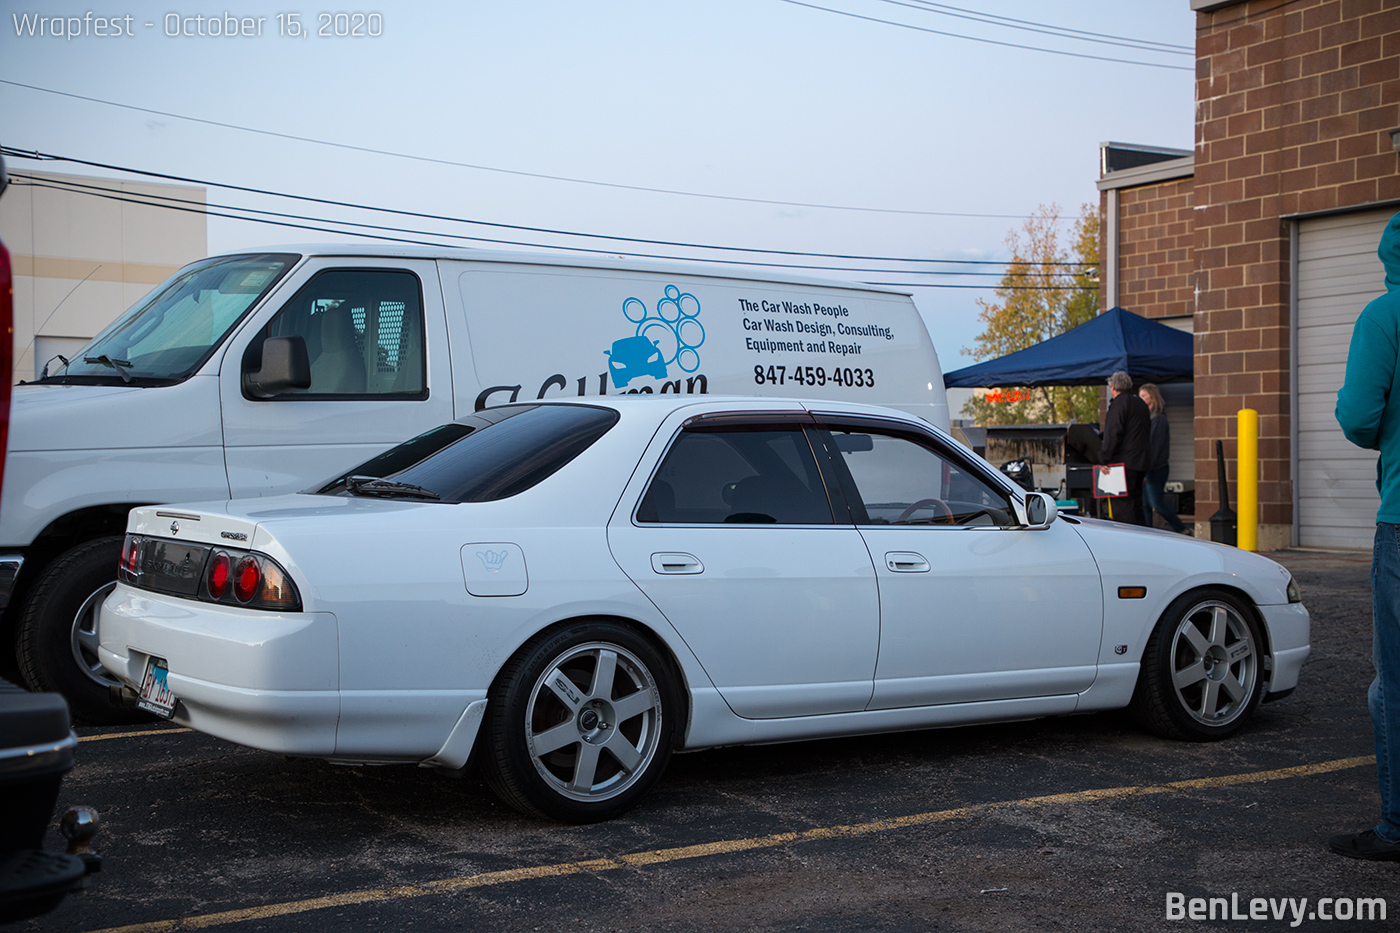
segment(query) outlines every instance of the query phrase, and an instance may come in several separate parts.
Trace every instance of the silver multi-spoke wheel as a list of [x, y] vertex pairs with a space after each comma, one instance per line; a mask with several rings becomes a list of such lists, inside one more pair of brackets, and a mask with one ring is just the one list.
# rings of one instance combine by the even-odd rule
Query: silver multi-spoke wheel
[[1182, 708], [1201, 724], [1209, 726], [1227, 725], [1244, 714], [1252, 697], [1259, 671], [1259, 653], [1250, 626], [1233, 607], [1219, 600], [1201, 601], [1185, 613], [1176, 630], [1171, 648], [1173, 687]]
[[1144, 727], [1165, 737], [1199, 740], [1221, 739], [1242, 727], [1257, 706], [1264, 690], [1267, 648], [1251, 605], [1237, 595], [1226, 590], [1208, 589], [1182, 595], [1167, 608], [1144, 648], [1138, 682], [1129, 708]]
[[527, 704], [527, 743], [533, 765], [543, 779], [562, 795], [578, 801], [606, 800], [624, 791], [644, 774], [658, 747], [662, 710], [654, 677], [641, 660], [619, 646], [597, 642], [570, 648], [551, 663], [535, 683]]
[[98, 655], [99, 636], [98, 629], [98, 619], [101, 607], [106, 598], [115, 589], [116, 580], [98, 587], [81, 605], [73, 618], [70, 642], [71, 652], [79, 670], [93, 681], [105, 688], [118, 683], [101, 664]]
[[675, 744], [677, 724], [684, 720], [684, 701], [674, 664], [650, 636], [612, 619], [582, 619], [542, 632], [523, 645], [502, 669], [490, 690], [480, 756], [486, 782], [503, 801], [527, 813], [568, 822], [591, 822], [612, 818], [628, 810], [660, 779]]

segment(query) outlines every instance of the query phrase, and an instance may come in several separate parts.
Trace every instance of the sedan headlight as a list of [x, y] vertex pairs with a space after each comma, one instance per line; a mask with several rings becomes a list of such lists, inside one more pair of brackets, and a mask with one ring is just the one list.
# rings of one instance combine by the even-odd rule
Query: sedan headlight
[[1286, 589], [1287, 597], [1289, 603], [1299, 603], [1302, 601], [1299, 587], [1297, 585], [1295, 580], [1290, 576]]

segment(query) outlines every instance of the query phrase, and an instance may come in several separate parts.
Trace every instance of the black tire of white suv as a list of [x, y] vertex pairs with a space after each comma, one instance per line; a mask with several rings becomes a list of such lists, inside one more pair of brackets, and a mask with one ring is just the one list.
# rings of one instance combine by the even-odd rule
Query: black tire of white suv
[[74, 721], [92, 725], [114, 725], [150, 721], [150, 713], [115, 706], [109, 700], [109, 687], [116, 682], [97, 661], [97, 620], [101, 604], [116, 584], [116, 571], [124, 539], [118, 535], [90, 540], [65, 552], [42, 572], [27, 597], [19, 620], [16, 653], [23, 679], [30, 690], [60, 693], [67, 699]]

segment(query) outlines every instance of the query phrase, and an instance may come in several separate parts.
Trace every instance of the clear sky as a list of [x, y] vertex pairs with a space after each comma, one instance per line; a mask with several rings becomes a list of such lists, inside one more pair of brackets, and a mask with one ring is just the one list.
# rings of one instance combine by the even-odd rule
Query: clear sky
[[[1192, 142], [1194, 16], [1187, 0], [954, 0], [954, 5], [912, 0], [476, 0], [308, 7], [252, 1], [0, 0], [0, 142], [6, 146], [220, 183], [494, 223], [681, 243], [805, 253], [787, 256], [555, 236], [364, 212], [210, 188], [209, 202], [405, 228], [431, 232], [603, 249], [609, 253], [801, 263], [809, 275], [910, 284], [947, 370], [972, 362], [960, 352], [979, 332], [975, 299], [992, 293], [950, 285], [994, 284], [996, 277], [911, 275], [912, 270], [999, 272], [995, 267], [896, 262], [891, 259], [1004, 260], [1006, 234], [1040, 204], [1058, 203], [1069, 217], [1097, 198], [1098, 144], [1108, 140], [1190, 149]], [[211, 217], [209, 250], [354, 238]], [[75, 17], [77, 36], [30, 35], [35, 15]], [[113, 175], [76, 165], [8, 159], [11, 168]], [[228, 36], [226, 15], [260, 22], [261, 35]], [[135, 35], [96, 35], [96, 17], [115, 18]], [[820, 258], [816, 253], [886, 258], [860, 262]]]

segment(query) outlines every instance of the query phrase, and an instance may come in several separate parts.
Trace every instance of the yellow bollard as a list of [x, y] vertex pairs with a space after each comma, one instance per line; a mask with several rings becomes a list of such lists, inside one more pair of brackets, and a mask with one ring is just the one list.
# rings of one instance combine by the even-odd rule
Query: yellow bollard
[[1251, 409], [1243, 409], [1238, 412], [1237, 464], [1238, 508], [1237, 541], [1239, 549], [1257, 551], [1258, 500], [1258, 411]]

